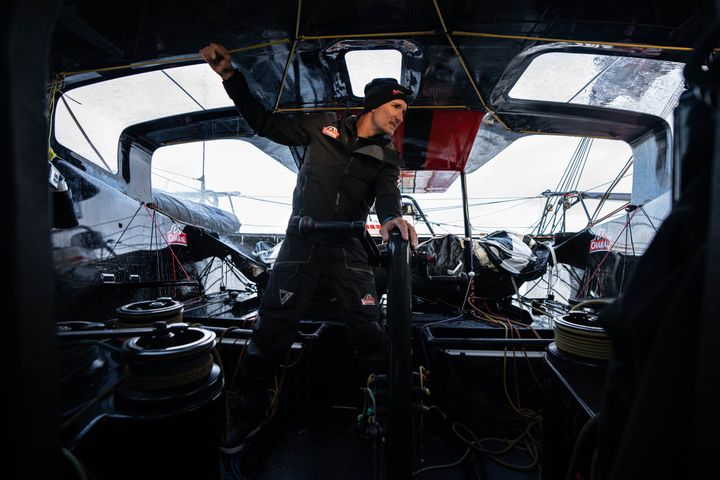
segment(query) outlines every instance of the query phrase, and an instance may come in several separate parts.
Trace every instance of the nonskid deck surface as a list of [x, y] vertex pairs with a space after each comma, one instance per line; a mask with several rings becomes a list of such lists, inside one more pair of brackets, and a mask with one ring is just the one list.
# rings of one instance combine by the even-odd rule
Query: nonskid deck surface
[[[350, 406], [306, 406], [295, 411], [280, 422], [269, 444], [267, 455], [254, 475], [242, 475], [242, 454], [227, 456], [223, 459], [223, 480], [369, 480], [377, 478], [375, 462], [379, 461], [371, 440], [361, 438], [356, 432], [357, 409]], [[502, 480], [535, 480], [541, 478], [538, 467], [528, 472], [520, 472], [505, 468], [488, 459], [486, 455], [472, 449], [466, 454], [469, 448], [453, 435], [448, 421], [426, 421], [422, 436], [418, 436], [418, 444], [422, 443], [423, 464], [415, 467], [413, 478], [432, 480], [462, 480], [479, 479]], [[509, 463], [523, 464], [528, 459], [517, 456], [507, 456], [503, 459]]]

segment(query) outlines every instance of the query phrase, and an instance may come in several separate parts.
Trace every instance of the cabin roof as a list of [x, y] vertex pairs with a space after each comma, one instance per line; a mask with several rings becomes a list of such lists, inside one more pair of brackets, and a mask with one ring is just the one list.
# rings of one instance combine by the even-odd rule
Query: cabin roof
[[[659, 1], [607, 1], [578, 3], [567, 0], [548, 0], [537, 2], [472, 2], [456, 0], [386, 0], [355, 2], [332, 2], [315, 0], [167, 2], [125, 1], [109, 15], [104, 5], [84, 0], [67, 1], [61, 9], [49, 56], [51, 77], [63, 79], [65, 90], [109, 79], [203, 63], [196, 52], [210, 41], [224, 44], [268, 108], [288, 112], [331, 110], [356, 113], [363, 100], [352, 94], [342, 57], [348, 50], [396, 48], [404, 54], [402, 81], [414, 90], [415, 97], [396, 143], [410, 170], [475, 170], [516, 138], [535, 133], [624, 140], [634, 148], [651, 140], [659, 162], [667, 148], [668, 121], [658, 115], [595, 104], [512, 97], [510, 91], [534, 60], [545, 54], [573, 53], [677, 62], [685, 62], [714, 17], [713, 1], [695, 0], [670, 5]], [[242, 136], [263, 143], [230, 105], [168, 115], [129, 125], [120, 136], [121, 151], [136, 145], [149, 154], [162, 145]], [[274, 148], [270, 154], [292, 169], [298, 153], [291, 150]], [[648, 76], [640, 67], [630, 71], [630, 77]], [[119, 158], [121, 169], [128, 159]]]
[[[513, 131], [534, 130], [569, 130], [560, 118], [570, 115], [597, 117], [591, 108], [569, 112], [558, 104], [542, 105], [543, 114], [526, 102], [509, 100], [506, 89], [532, 58], [517, 55], [535, 47], [560, 51], [583, 51], [677, 61], [683, 61], [713, 18], [712, 1], [691, 0], [670, 6], [658, 1], [629, 1], [574, 2], [567, 0], [549, 0], [537, 2], [494, 2], [386, 0], [355, 2], [338, 2], [313, 0], [168, 2], [122, 1], [109, 15], [103, 3], [77, 0], [64, 3], [50, 51], [50, 73], [63, 73], [68, 86], [177, 65], [201, 63], [197, 50], [211, 41], [226, 45], [253, 85], [269, 104], [281, 110], [358, 107], [363, 102], [349, 91], [347, 73], [340, 57], [350, 48], [406, 48], [405, 81], [417, 93], [412, 108], [461, 109], [485, 111]], [[631, 128], [637, 119], [631, 117], [619, 131], [595, 131], [589, 121], [577, 126], [576, 133], [627, 139], [638, 133]]]

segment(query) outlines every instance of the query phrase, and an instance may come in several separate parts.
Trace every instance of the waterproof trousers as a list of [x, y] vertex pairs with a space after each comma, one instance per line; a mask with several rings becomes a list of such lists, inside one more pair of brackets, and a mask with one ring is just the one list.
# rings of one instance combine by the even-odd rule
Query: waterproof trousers
[[287, 235], [271, 272], [269, 282], [263, 295], [258, 320], [254, 326], [252, 339], [241, 364], [241, 375], [252, 381], [266, 381], [273, 376], [275, 365], [285, 362], [287, 354], [293, 342], [298, 341], [298, 323], [314, 294], [321, 275], [328, 276], [334, 289], [358, 365], [371, 372], [380, 372], [386, 370], [382, 329], [379, 323], [379, 309], [374, 276], [366, 254], [359, 240], [350, 237], [344, 246], [326, 245], [292, 235]]

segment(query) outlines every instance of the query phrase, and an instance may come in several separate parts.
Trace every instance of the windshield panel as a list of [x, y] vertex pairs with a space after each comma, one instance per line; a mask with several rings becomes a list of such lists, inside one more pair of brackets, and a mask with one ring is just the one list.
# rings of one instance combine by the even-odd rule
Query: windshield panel
[[219, 78], [206, 65], [200, 64], [143, 73], [83, 86], [64, 93], [57, 103], [54, 123], [56, 139], [60, 144], [113, 173], [118, 172], [118, 140], [123, 130], [132, 125], [164, 117], [214, 108], [232, 106]]
[[684, 64], [680, 63], [640, 58], [615, 56], [557, 52], [553, 52], [540, 55], [534, 59], [509, 92], [510, 98], [577, 104], [627, 110], [655, 115], [667, 119], [672, 113], [684, 88], [683, 72]]

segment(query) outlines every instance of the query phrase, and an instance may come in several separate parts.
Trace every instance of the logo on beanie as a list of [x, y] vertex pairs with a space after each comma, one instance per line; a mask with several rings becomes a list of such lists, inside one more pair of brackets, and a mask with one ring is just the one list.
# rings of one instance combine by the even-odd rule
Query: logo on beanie
[[392, 95], [398, 95], [403, 94], [405, 93], [401, 90], [395, 89], [394, 88], [391, 92]]
[[325, 135], [332, 137], [334, 139], [336, 139], [341, 135], [335, 126], [326, 126], [322, 128], [322, 133]]

